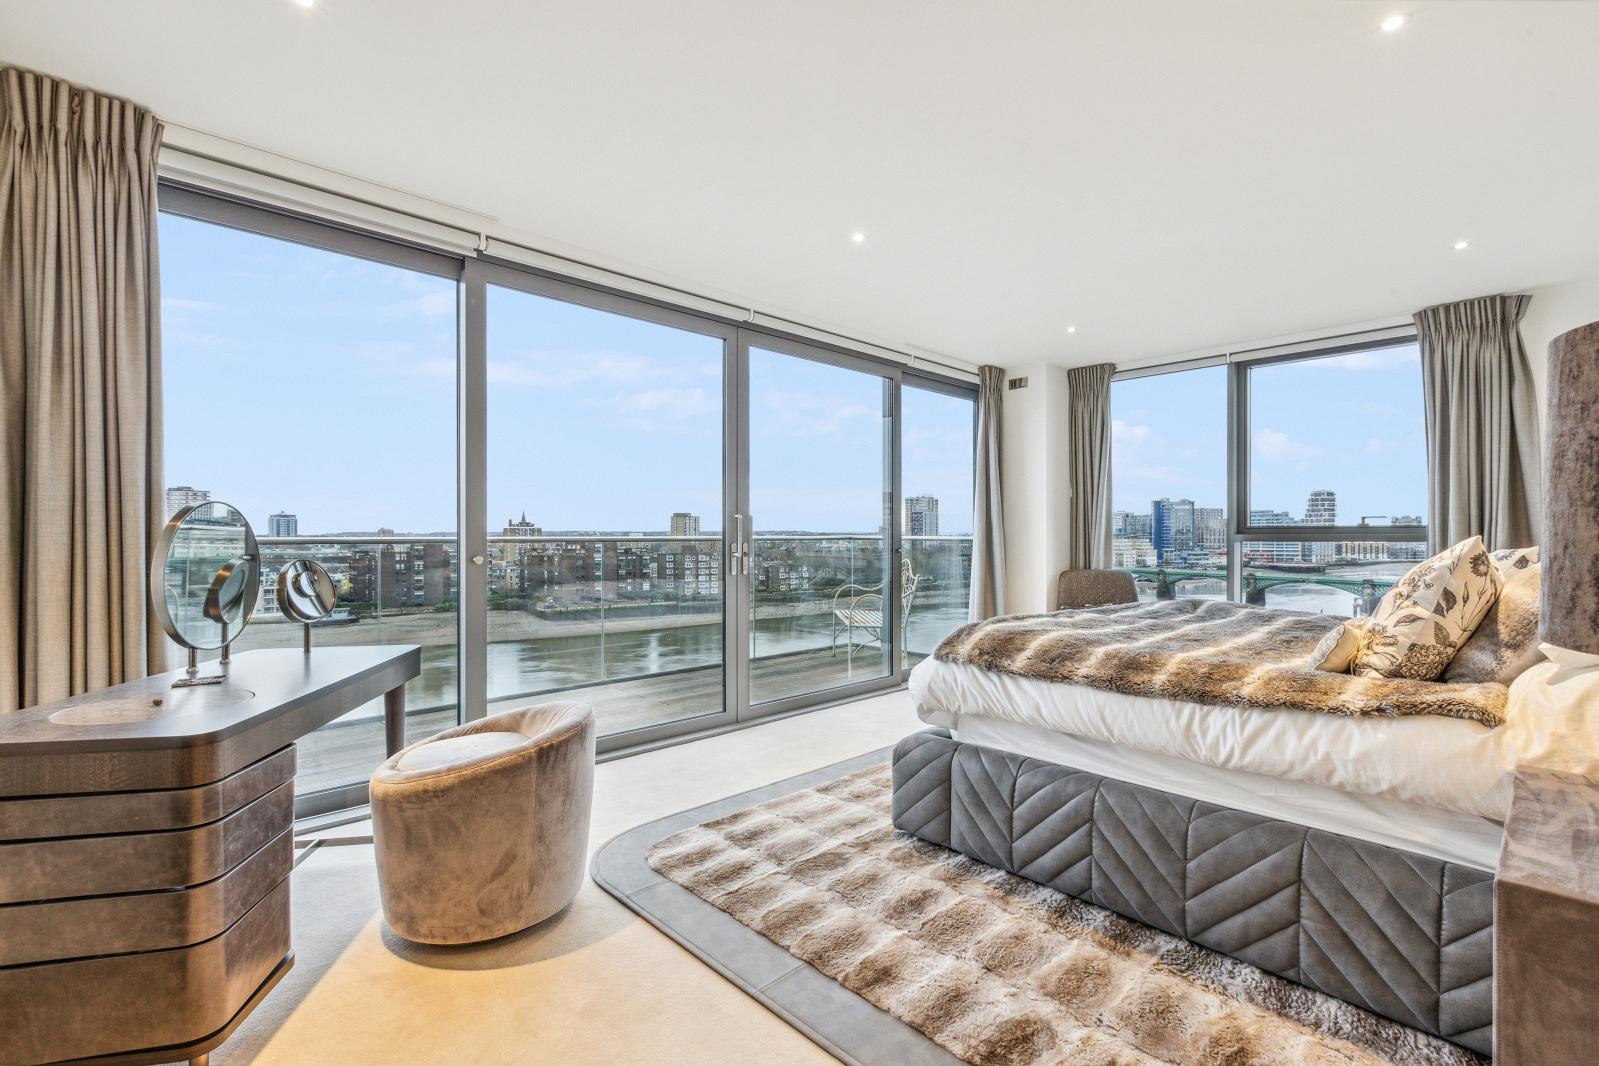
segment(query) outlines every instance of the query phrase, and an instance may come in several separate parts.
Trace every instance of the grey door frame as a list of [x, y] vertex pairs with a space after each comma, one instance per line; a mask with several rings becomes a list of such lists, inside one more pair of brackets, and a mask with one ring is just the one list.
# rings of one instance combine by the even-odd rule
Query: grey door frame
[[[743, 377], [738, 411], [741, 505], [751, 525], [758, 516], [750, 516], [749, 425], [749, 356], [752, 348], [866, 374], [882, 380], [886, 472], [885, 524], [890, 552], [884, 575], [883, 607], [886, 621], [881, 650], [889, 667], [883, 676], [843, 685], [796, 694], [755, 704], [748, 691], [751, 663], [747, 632], [738, 652], [747, 696], [739, 708], [739, 721], [751, 722], [792, 712], [824, 702], [839, 702], [896, 688], [904, 681], [898, 658], [901, 645], [900, 577], [902, 496], [900, 483], [899, 426], [899, 401], [903, 369], [874, 359], [760, 331], [739, 329], [738, 351]], [[740, 593], [738, 614], [748, 617], [749, 590], [748, 582]]]
[[[723, 406], [721, 568], [723, 575], [723, 696], [721, 710], [598, 737], [599, 751], [653, 746], [678, 736], [736, 724], [741, 690], [736, 654], [743, 629], [732, 607], [743, 576], [730, 576], [732, 521], [737, 500], [737, 451], [729, 425], [729, 412], [736, 410], [738, 383], [736, 348], [738, 329], [725, 323], [501, 263], [470, 259], [466, 265], [466, 288], [479, 287], [485, 307], [489, 285], [719, 339], [723, 347]], [[467, 346], [465, 363], [477, 362], [476, 376], [481, 379], [482, 400], [476, 412], [469, 412], [462, 426], [469, 439], [475, 437], [475, 469], [465, 470], [462, 523], [475, 522], [469, 543], [473, 554], [487, 558], [486, 500], [487, 472], [487, 326], [485, 320], [477, 346]], [[463, 719], [472, 720], [487, 715], [487, 619], [486, 574], [481, 566], [473, 566], [483, 587], [481, 616], [484, 631], [471, 649], [462, 648], [462, 672], [471, 671], [484, 690], [477, 702], [461, 704]], [[463, 367], [463, 375], [472, 376], [472, 367]]]

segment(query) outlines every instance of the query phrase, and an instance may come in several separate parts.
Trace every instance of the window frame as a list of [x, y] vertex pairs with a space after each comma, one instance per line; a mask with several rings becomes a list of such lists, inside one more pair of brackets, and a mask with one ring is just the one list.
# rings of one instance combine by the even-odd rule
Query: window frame
[[1377, 350], [1417, 343], [1417, 334], [1413, 326], [1398, 326], [1243, 352], [1232, 352], [1167, 364], [1120, 370], [1111, 377], [1113, 382], [1227, 365], [1227, 435], [1225, 521], [1228, 530], [1227, 599], [1235, 603], [1244, 601], [1242, 547], [1247, 542], [1263, 541], [1311, 543], [1357, 539], [1390, 543], [1427, 542], [1429, 525], [1392, 527], [1352, 525], [1316, 526], [1258, 526], [1250, 524], [1251, 448], [1252, 434], [1249, 375], [1253, 369], [1334, 357], [1362, 351]]

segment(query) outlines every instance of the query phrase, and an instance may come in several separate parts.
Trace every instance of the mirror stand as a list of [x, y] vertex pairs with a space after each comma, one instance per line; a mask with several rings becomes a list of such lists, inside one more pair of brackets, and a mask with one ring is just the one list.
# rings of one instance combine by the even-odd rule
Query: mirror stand
[[312, 650], [312, 625], [308, 622], [303, 624], [303, 649], [305, 654], [309, 655]]

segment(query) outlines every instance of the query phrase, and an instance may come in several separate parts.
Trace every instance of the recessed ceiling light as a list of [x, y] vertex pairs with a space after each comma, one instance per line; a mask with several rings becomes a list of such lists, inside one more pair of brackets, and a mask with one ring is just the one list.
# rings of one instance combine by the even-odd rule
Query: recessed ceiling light
[[1468, 241], [1464, 239], [1455, 241], [1452, 248], [1456, 251], [1462, 251], [1467, 250], [1470, 246]]
[[1405, 25], [1406, 21], [1406, 16], [1402, 14], [1393, 14], [1384, 19], [1381, 25], [1381, 29], [1385, 32], [1392, 33], [1397, 31]]
[[1077, 327], [1073, 326], [1067, 326], [1066, 333], [1073, 334], [1077, 331]]
[[851, 234], [851, 240], [855, 243], [862, 243], [866, 240], [866, 236], [864, 232], [857, 231]]
[[307, 8], [308, 9], [314, 6], [315, 0], [296, 0], [296, 3], [303, 8]]

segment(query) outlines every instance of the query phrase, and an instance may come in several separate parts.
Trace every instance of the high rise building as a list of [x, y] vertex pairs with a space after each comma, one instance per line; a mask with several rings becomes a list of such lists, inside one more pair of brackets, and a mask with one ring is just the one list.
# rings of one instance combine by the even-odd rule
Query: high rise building
[[1331, 490], [1315, 490], [1310, 493], [1305, 512], [1304, 525], [1337, 525], [1337, 502], [1336, 493]]
[[1151, 515], [1117, 510], [1113, 515], [1113, 536], [1125, 538], [1150, 540], [1152, 531]]
[[1177, 499], [1163, 498], [1152, 502], [1151, 524], [1152, 530], [1151, 540], [1159, 562], [1186, 562], [1188, 553], [1195, 550], [1195, 508], [1192, 499]]
[[1209, 552], [1225, 552], [1227, 547], [1228, 535], [1224, 509], [1217, 507], [1196, 507], [1194, 513], [1196, 547]]
[[192, 505], [210, 501], [210, 491], [199, 489], [186, 485], [168, 487], [165, 491], [165, 502], [166, 516], [169, 518], [185, 507]]
[[905, 519], [904, 534], [908, 536], [935, 536], [939, 534], [938, 498], [928, 495], [910, 496], [905, 499]]
[[701, 529], [701, 521], [699, 516], [686, 512], [675, 512], [671, 515], [670, 524], [670, 536], [699, 536]]
[[297, 515], [292, 513], [280, 512], [269, 515], [269, 535], [273, 537], [293, 537], [298, 535], [297, 520]]
[[[1304, 524], [1310, 526], [1331, 526], [1337, 524], [1337, 504], [1336, 493], [1331, 490], [1315, 490], [1310, 493], [1306, 506]], [[1334, 559], [1337, 546], [1331, 542], [1307, 542], [1303, 557], [1306, 561], [1324, 563]]]

